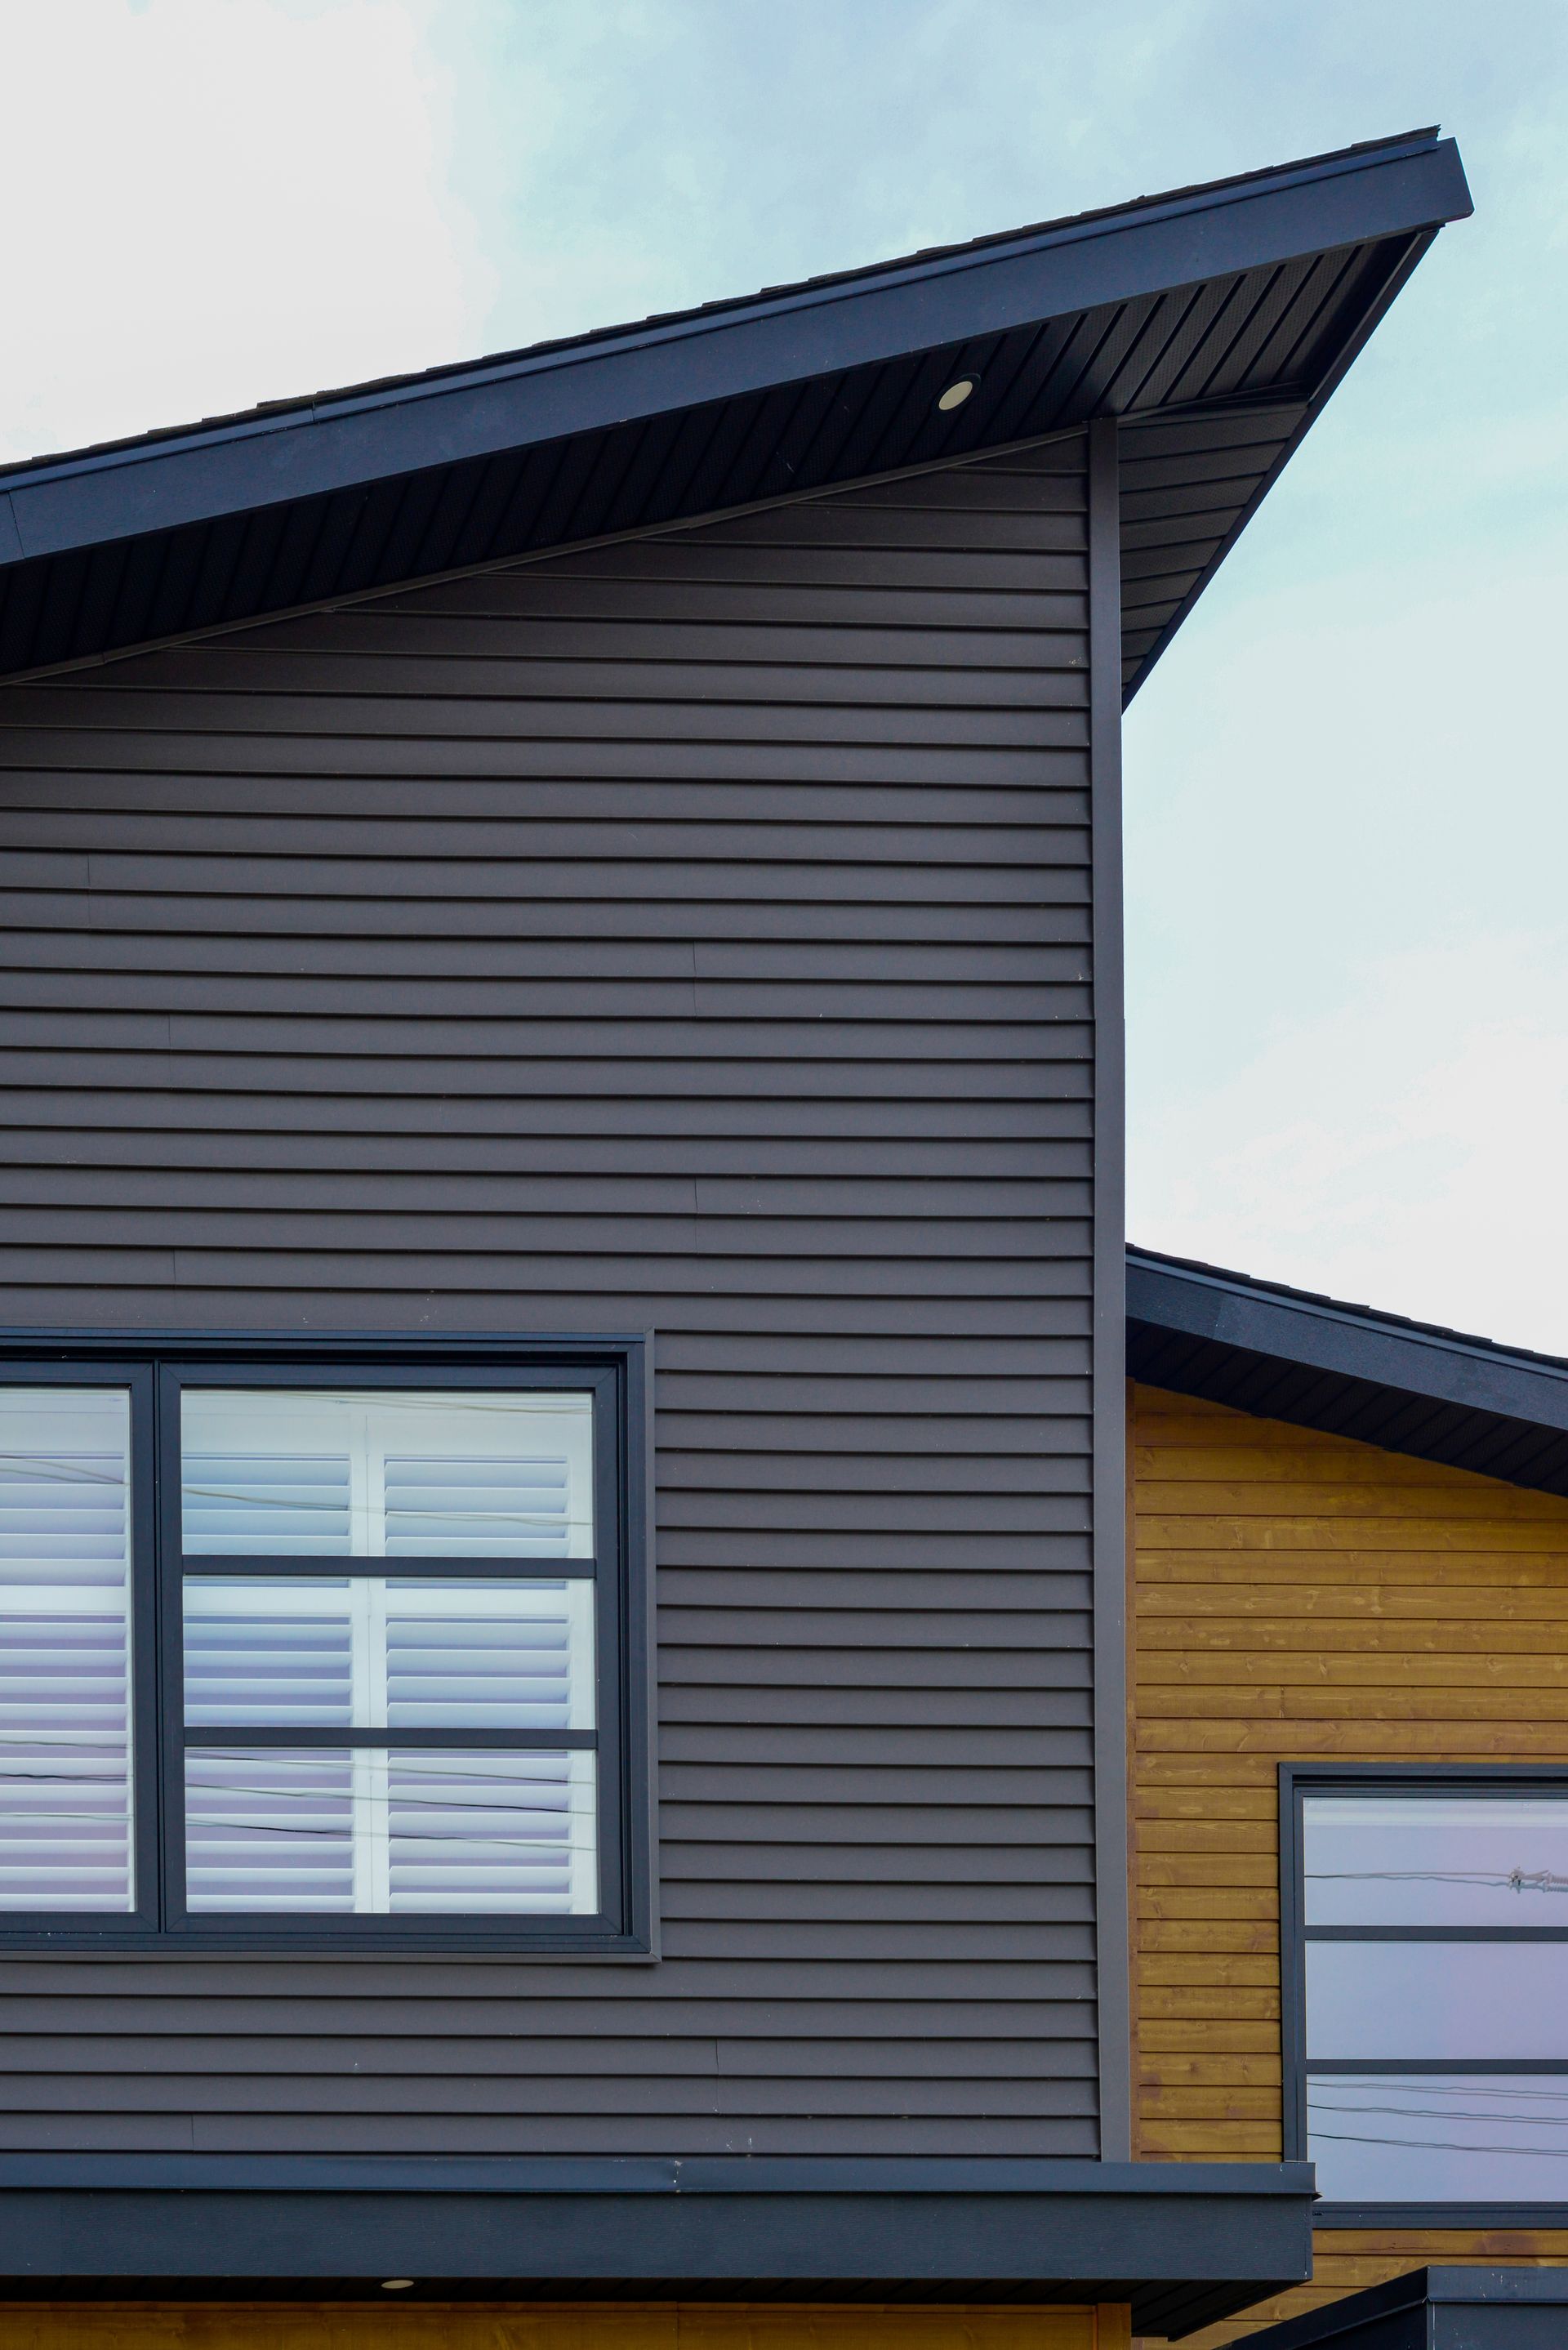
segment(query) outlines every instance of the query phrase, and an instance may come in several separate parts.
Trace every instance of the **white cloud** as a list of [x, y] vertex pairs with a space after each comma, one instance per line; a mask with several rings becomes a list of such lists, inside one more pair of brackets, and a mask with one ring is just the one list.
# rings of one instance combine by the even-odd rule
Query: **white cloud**
[[1303, 1021], [1281, 1024], [1265, 1049], [1216, 1083], [1169, 1097], [1134, 1129], [1128, 1230], [1141, 1243], [1545, 1351], [1568, 1352], [1568, 1252], [1563, 1244], [1568, 1187], [1568, 940], [1551, 934], [1487, 935], [1391, 955], [1372, 967], [1354, 1003]]
[[421, 11], [383, 0], [73, 0], [51, 6], [16, 0], [4, 12], [7, 124], [0, 151], [0, 210], [8, 223], [0, 456], [28, 456], [472, 353], [495, 284], [472, 221], [448, 192], [450, 92], [423, 37]]

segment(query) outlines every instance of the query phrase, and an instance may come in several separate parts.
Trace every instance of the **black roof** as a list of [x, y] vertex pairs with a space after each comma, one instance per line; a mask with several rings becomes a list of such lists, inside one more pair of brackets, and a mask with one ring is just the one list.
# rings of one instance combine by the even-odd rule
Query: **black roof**
[[1353, 2338], [1354, 2350], [1542, 2350], [1568, 2339], [1568, 2271], [1519, 2265], [1509, 2267], [1431, 2266], [1418, 2269], [1248, 2336], [1255, 2350], [1308, 2350]]
[[[1026, 442], [1109, 414], [1123, 420], [1125, 680], [1135, 690], [1440, 225], [1472, 209], [1455, 144], [1426, 130], [1314, 159], [500, 356], [288, 401], [0, 470], [0, 674], [17, 674], [470, 567]], [[937, 392], [964, 374], [979, 377], [973, 396], [946, 414]]]
[[1127, 1374], [1147, 1383], [1552, 1492], [1568, 1495], [1568, 1359], [1501, 1347], [1485, 1338], [1131, 1246], [1127, 1255]]

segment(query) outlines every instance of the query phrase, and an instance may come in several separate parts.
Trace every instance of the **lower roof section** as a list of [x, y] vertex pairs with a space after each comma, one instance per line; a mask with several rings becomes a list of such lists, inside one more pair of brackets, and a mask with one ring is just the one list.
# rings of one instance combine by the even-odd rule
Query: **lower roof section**
[[1560, 2350], [1568, 2338], [1568, 2271], [1521, 2267], [1485, 2268], [1445, 2266], [1420, 2269], [1303, 2316], [1248, 2336], [1249, 2350], [1324, 2350], [1337, 2344], [1358, 2350]]
[[1129, 1246], [1127, 1258], [1127, 1375], [1155, 1386], [1553, 1493], [1568, 1495], [1568, 1360], [1504, 1347], [1480, 1337], [1252, 1278], [1243, 1274]]
[[1000, 2158], [471, 2158], [12, 2155], [0, 2157], [0, 2293], [11, 2298], [358, 2297], [391, 2275], [412, 2278], [415, 2297], [772, 2300], [1131, 2303], [1134, 2332], [1179, 2338], [1310, 2276], [1313, 2172], [1309, 2164], [1155, 2165]]

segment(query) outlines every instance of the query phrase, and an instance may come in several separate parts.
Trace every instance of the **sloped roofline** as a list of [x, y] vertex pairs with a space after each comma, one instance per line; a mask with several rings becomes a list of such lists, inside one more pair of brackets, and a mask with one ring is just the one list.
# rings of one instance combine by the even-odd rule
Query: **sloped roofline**
[[[283, 402], [0, 469], [0, 669], [13, 675], [456, 568], [605, 534], [607, 515], [637, 527], [981, 452], [1106, 413], [1160, 420], [1291, 401], [1314, 412], [1440, 225], [1472, 209], [1455, 143], [1431, 130], [501, 356]], [[499, 530], [474, 527], [474, 502], [520, 514], [528, 501], [512, 479], [532, 452], [569, 448], [580, 466], [601, 464], [594, 498]], [[751, 473], [691, 456], [702, 433], [753, 436]], [[463, 509], [448, 531], [390, 511], [390, 492], [412, 484], [431, 512]], [[949, 416], [934, 411], [948, 369], [979, 370], [980, 393]], [[815, 403], [809, 463], [783, 449], [784, 421]], [[1140, 660], [1170, 633], [1164, 620], [1140, 641]], [[1179, 619], [1197, 590], [1188, 587], [1168, 604]], [[637, 501], [617, 486], [640, 467]], [[1188, 347], [1209, 337], [1196, 373]], [[1259, 460], [1262, 486], [1279, 468]]]
[[1131, 1245], [1127, 1254], [1128, 1376], [1161, 1387], [1540, 1489], [1568, 1495], [1568, 1359], [1499, 1345], [1486, 1338]]
[[[807, 278], [479, 358], [254, 404], [248, 409], [53, 453], [0, 463], [0, 484], [38, 479], [137, 453], [232, 433], [286, 428], [290, 422], [339, 410], [359, 410], [440, 393], [455, 385], [504, 380], [573, 355], [594, 353], [604, 348], [675, 339], [749, 316], [774, 314], [845, 299], [861, 290], [928, 279], [978, 266], [1012, 248], [1022, 252], [1076, 243], [1161, 217], [1176, 218], [1299, 184], [1314, 183], [1366, 170], [1369, 157], [1380, 166], [1438, 146], [1439, 127], [1430, 126], [1386, 140], [1364, 142], [1251, 174], [1240, 174], [914, 253], [848, 270], [819, 274]], [[1458, 159], [1453, 140], [1442, 143]]]

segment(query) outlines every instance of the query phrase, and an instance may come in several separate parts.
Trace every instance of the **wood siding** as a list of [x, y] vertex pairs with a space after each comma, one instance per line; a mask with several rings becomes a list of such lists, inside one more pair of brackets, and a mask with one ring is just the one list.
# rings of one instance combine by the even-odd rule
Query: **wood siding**
[[[1270, 2159], [1282, 2152], [1277, 1763], [1307, 1760], [1568, 1762], [1568, 1501], [1137, 1384], [1130, 1389], [1134, 1956], [1137, 2154], [1152, 2159]], [[1199, 2349], [1429, 2262], [1568, 2261], [1568, 2231], [1426, 2230], [1319, 2232], [1314, 2284], [1194, 2338]]]
[[0, 2303], [0, 2350], [383, 2350], [392, 2341], [402, 2350], [1128, 2350], [1128, 2323], [1126, 2306], [1012, 2309], [981, 2306], [708, 2304], [524, 2305], [471, 2301], [441, 2303], [381, 2295], [375, 2303]]
[[1013, 456], [439, 585], [130, 659], [0, 698], [6, 1320], [36, 1327], [656, 1331], [663, 1959], [661, 1965], [7, 1960], [0, 1969], [0, 2147], [1093, 2154], [1096, 2130], [1090, 1657], [1091, 922], [1085, 454], [1081, 435]]

